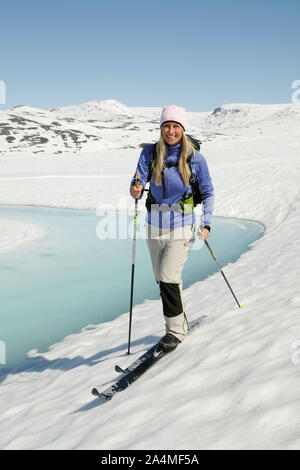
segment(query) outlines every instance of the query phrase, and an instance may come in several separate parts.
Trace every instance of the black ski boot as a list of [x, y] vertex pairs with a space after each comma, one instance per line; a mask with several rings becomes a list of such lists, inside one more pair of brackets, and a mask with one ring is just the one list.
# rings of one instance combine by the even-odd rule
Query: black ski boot
[[157, 352], [162, 351], [167, 353], [173, 351], [178, 345], [181, 342], [177, 337], [170, 333], [167, 333], [166, 335], [161, 338], [157, 347]]

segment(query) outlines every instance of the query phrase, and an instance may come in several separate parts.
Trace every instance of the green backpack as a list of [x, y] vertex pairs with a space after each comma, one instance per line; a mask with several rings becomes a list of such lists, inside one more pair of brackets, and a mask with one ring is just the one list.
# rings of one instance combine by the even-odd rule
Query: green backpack
[[[187, 214], [192, 213], [194, 208], [195, 207], [202, 202], [202, 197], [200, 189], [198, 183], [195, 178], [192, 170], [191, 161], [194, 154], [190, 154], [187, 159], [187, 163], [189, 164], [191, 174], [189, 183], [190, 183], [192, 190], [192, 194], [188, 194], [184, 195], [182, 199], [178, 203], [180, 212]], [[149, 171], [148, 182], [151, 181], [154, 170], [157, 162], [156, 145], [154, 146], [151, 157], [151, 161], [149, 167]], [[149, 212], [151, 211], [151, 205], [157, 203], [151, 193], [150, 188], [144, 190], [149, 192], [146, 201], [146, 207]], [[187, 137], [191, 143], [195, 150], [200, 151], [200, 147], [202, 142], [187, 134]], [[164, 170], [163, 168], [161, 175], [162, 184], [163, 188], [163, 194], [166, 198], [165, 180], [164, 175]], [[165, 168], [172, 167], [178, 167], [178, 162], [171, 162], [165, 164]]]

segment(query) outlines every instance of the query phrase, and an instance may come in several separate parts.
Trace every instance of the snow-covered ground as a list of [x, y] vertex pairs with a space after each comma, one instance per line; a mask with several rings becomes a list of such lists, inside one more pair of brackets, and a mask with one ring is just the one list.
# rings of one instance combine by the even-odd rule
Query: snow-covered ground
[[[131, 359], [127, 357], [128, 312], [111, 322], [71, 335], [42, 354], [32, 352], [27, 362], [0, 377], [0, 449], [297, 449], [300, 445], [300, 338], [299, 246], [300, 212], [300, 104], [263, 105], [247, 104], [227, 104], [207, 113], [189, 113], [190, 132], [203, 139], [202, 151], [208, 162], [216, 192], [215, 215], [253, 219], [265, 224], [266, 234], [253, 244], [253, 248], [224, 270], [244, 308], [238, 309], [219, 272], [185, 290], [188, 317], [193, 319], [206, 314], [206, 320], [172, 355], [159, 363], [141, 379], [106, 404], [89, 393], [95, 385], [107, 386], [115, 375], [114, 363], [125, 366], [164, 333], [160, 301], [147, 301], [134, 307]], [[127, 108], [114, 102], [104, 103], [98, 101], [82, 106], [49, 111], [24, 109], [36, 122], [38, 114], [44, 127], [50, 113], [55, 114], [55, 126], [71, 124], [62, 119], [73, 119], [72, 128], [87, 132], [89, 113], [100, 128], [92, 148], [67, 148], [50, 136], [45, 147], [28, 137], [34, 147], [30, 148], [7, 141], [7, 135], [21, 142], [22, 128], [28, 126], [21, 109], [2, 111], [0, 122], [2, 126], [0, 168], [0, 204], [27, 205], [96, 209], [112, 203], [116, 208], [128, 193], [128, 184], [140, 152], [139, 143], [154, 142], [158, 135], [159, 109]], [[41, 127], [38, 132], [52, 132], [50, 128]], [[118, 128], [117, 123], [126, 121], [126, 128]], [[55, 142], [62, 153], [54, 153]]]

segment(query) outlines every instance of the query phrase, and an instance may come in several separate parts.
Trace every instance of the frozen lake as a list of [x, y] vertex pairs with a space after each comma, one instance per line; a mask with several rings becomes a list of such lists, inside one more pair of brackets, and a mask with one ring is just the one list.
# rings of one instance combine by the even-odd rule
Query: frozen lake
[[[46, 236], [25, 250], [1, 255], [0, 272], [0, 290], [1, 294], [0, 317], [0, 342], [6, 346], [6, 366], [12, 366], [20, 363], [26, 359], [28, 350], [36, 349], [40, 352], [46, 351], [49, 346], [61, 340], [67, 335], [80, 332], [81, 328], [111, 320], [129, 311], [131, 272], [132, 240], [130, 236], [133, 226], [133, 214], [121, 213], [98, 214], [94, 211], [86, 211], [25, 207], [0, 207], [0, 217], [31, 222], [39, 225], [46, 231]], [[244, 252], [250, 249], [249, 245], [263, 235], [264, 227], [257, 222], [245, 220], [213, 217], [213, 228], [209, 241], [221, 266], [233, 262]], [[146, 299], [159, 299], [158, 287], [153, 278], [150, 258], [144, 237], [144, 214], [140, 214], [136, 256], [134, 304], [141, 303]], [[185, 266], [183, 274], [184, 288], [207, 277], [217, 271], [217, 267], [204, 244], [197, 240]], [[106, 230], [112, 238], [105, 238]]]

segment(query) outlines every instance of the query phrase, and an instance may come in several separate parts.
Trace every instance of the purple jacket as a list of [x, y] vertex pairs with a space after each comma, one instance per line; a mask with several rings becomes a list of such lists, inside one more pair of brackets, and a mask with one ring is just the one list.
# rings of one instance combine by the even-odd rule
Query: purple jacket
[[[157, 186], [153, 181], [150, 181], [150, 190], [157, 204], [175, 205], [181, 200], [184, 195], [193, 193], [190, 185], [185, 186], [181, 175], [177, 166], [164, 169], [165, 185], [166, 192], [164, 198], [162, 184]], [[198, 182], [203, 201], [202, 202], [203, 206], [201, 223], [210, 226], [214, 202], [214, 190], [206, 161], [203, 155], [197, 151], [195, 151], [191, 161], [191, 166], [194, 177]], [[194, 212], [190, 214], [185, 214], [175, 211], [157, 211], [153, 210], [148, 212], [147, 221], [150, 224], [165, 228], [170, 228], [193, 224], [195, 220]], [[140, 181], [144, 188], [149, 179], [149, 168], [153, 149], [155, 144], [151, 144], [144, 147], [140, 155], [135, 174], [130, 182], [133, 186], [136, 177], [136, 173], [139, 173]], [[166, 154], [165, 161], [178, 163], [181, 151], [181, 142], [175, 146], [170, 146], [166, 145]]]

